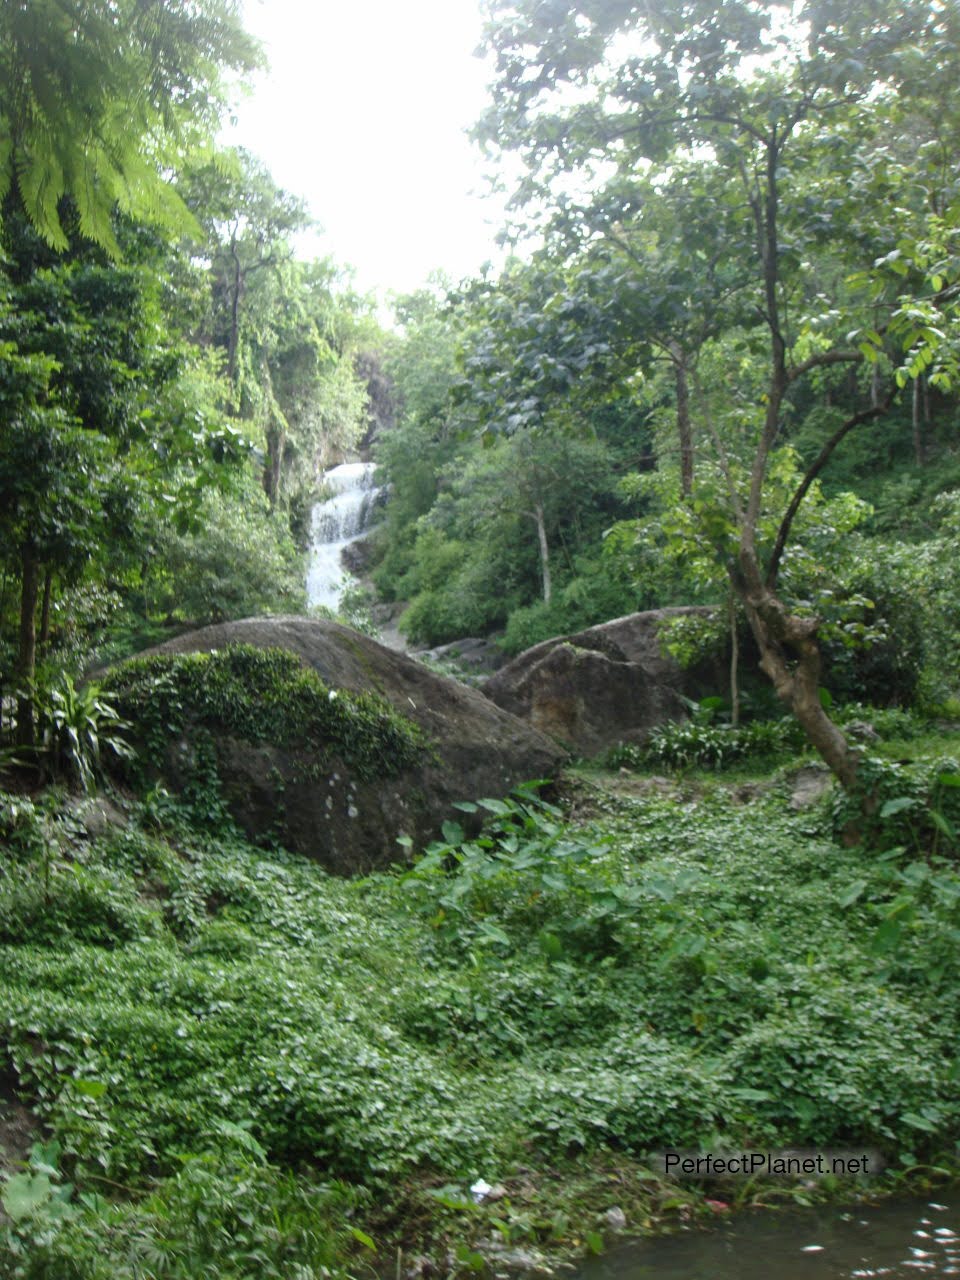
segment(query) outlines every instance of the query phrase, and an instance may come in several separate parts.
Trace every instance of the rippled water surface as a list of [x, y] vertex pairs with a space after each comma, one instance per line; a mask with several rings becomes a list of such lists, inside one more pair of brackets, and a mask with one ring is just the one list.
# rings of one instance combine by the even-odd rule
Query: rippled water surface
[[620, 1249], [584, 1267], [580, 1280], [845, 1280], [875, 1277], [900, 1280], [922, 1276], [960, 1276], [960, 1190], [940, 1198], [893, 1202], [844, 1210], [823, 1208], [777, 1212], [760, 1211], [738, 1214], [709, 1231], [693, 1231]]

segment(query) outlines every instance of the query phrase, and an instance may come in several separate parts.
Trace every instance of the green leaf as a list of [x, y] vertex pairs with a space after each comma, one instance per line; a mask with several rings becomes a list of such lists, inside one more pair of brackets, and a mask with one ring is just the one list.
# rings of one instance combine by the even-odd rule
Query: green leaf
[[956, 830], [953, 824], [942, 813], [937, 810], [930, 810], [930, 818], [934, 825], [940, 832], [951, 840], [956, 838]]
[[931, 1119], [913, 1112], [909, 1112], [901, 1115], [901, 1121], [913, 1128], [917, 1129], [930, 1133], [937, 1133], [937, 1125]]
[[874, 937], [871, 950], [876, 954], [884, 954], [896, 948], [900, 941], [902, 933], [902, 927], [896, 919], [887, 919], [879, 927]]
[[72, 1079], [73, 1086], [78, 1092], [84, 1096], [96, 1099], [102, 1097], [106, 1092], [108, 1087], [106, 1083], [100, 1081], [80, 1079]]
[[847, 907], [851, 905], [861, 897], [867, 886], [867, 881], [863, 880], [859, 880], [852, 883], [840, 896], [838, 900], [839, 907]]
[[15, 1221], [28, 1217], [51, 1199], [53, 1188], [50, 1177], [45, 1173], [21, 1173], [10, 1178], [0, 1195], [0, 1201], [9, 1217]]
[[373, 1252], [377, 1252], [377, 1248], [373, 1239], [366, 1233], [354, 1226], [350, 1226], [349, 1230], [352, 1236], [367, 1249]]
[[479, 931], [482, 936], [481, 941], [488, 941], [497, 943], [503, 945], [509, 946], [511, 941], [508, 935], [500, 929], [486, 921], [482, 921], [479, 927]]
[[478, 801], [479, 806], [498, 816], [507, 815], [513, 811], [511, 806], [503, 801], [491, 798], [486, 798]]
[[562, 959], [564, 955], [564, 948], [560, 938], [549, 930], [543, 929], [538, 935], [538, 942], [541, 950], [548, 959], [555, 961]]
[[904, 796], [900, 796], [886, 802], [881, 808], [879, 816], [882, 820], [908, 809], [916, 807], [918, 803], [916, 797]]

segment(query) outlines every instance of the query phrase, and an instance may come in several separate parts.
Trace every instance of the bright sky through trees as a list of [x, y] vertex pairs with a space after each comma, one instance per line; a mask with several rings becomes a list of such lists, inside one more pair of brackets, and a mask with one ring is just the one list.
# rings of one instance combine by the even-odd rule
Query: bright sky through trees
[[356, 0], [348, 5], [328, 0], [245, 0], [245, 25], [265, 43], [271, 70], [257, 76], [253, 95], [239, 104], [237, 125], [228, 137], [258, 154], [282, 186], [304, 197], [325, 231], [308, 249], [356, 266], [359, 287], [410, 291], [438, 267], [456, 278], [475, 271], [497, 252], [492, 239], [502, 220], [501, 207], [485, 193], [480, 153], [462, 132], [477, 119], [485, 102], [486, 69], [472, 54], [480, 38], [481, 21], [475, 0]]

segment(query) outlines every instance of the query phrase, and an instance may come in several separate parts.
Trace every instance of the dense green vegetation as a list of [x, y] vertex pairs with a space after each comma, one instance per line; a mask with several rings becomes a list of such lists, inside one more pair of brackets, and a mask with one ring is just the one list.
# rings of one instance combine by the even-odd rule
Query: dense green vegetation
[[[634, 796], [573, 782], [579, 821], [533, 794], [462, 807], [488, 816], [482, 835], [469, 839], [454, 822], [412, 869], [345, 882], [285, 853], [251, 848], [226, 826], [204, 833], [166, 793], [155, 792], [119, 825], [87, 837], [82, 807], [53, 791], [37, 802], [6, 793], [0, 812], [8, 852], [0, 881], [0, 1022], [10, 1066], [50, 1129], [30, 1168], [7, 1183], [2, 1275], [167, 1276], [287, 1274], [310, 1277], [377, 1248], [374, 1267], [402, 1248], [463, 1246], [463, 1267], [499, 1233], [510, 1244], [552, 1252], [602, 1238], [604, 1210], [624, 1206], [635, 1230], [665, 1202], [694, 1205], [693, 1192], [661, 1187], [644, 1169], [646, 1154], [664, 1146], [878, 1145], [902, 1173], [917, 1163], [952, 1163], [959, 1122], [955, 1073], [960, 885], [948, 840], [933, 854], [914, 818], [927, 813], [921, 777], [941, 777], [941, 820], [956, 825], [957, 759], [927, 759], [923, 726], [913, 723], [916, 771], [899, 764], [884, 851], [838, 842], [831, 803], [791, 813], [782, 779], [757, 788], [748, 804], [720, 778]], [[505, 1197], [478, 1206], [468, 1190], [479, 1177], [505, 1188]], [[583, 1185], [612, 1159], [620, 1176], [601, 1179], [588, 1196]], [[941, 751], [960, 742], [938, 734]], [[881, 750], [903, 753], [902, 737]]]
[[390, 777], [418, 763], [427, 749], [420, 730], [376, 694], [331, 689], [293, 654], [282, 649], [235, 644], [211, 653], [165, 654], [130, 660], [109, 674], [117, 708], [136, 734], [146, 760], [159, 760], [171, 739], [185, 734], [193, 740], [209, 726], [216, 726], [245, 741], [311, 749], [319, 768], [338, 757], [353, 768], [360, 779]]
[[[401, 431], [381, 454], [396, 494], [375, 579], [382, 593], [413, 600], [402, 624], [412, 638], [433, 643], [467, 631], [502, 629], [508, 651], [632, 608], [699, 600], [734, 609], [778, 695], [847, 787], [857, 786], [857, 752], [826, 715], [818, 690], [879, 701], [942, 700], [957, 684], [956, 650], [946, 640], [943, 514], [957, 478], [956, 303], [958, 286], [956, 124], [942, 91], [956, 73], [956, 9], [923, 3], [844, 10], [813, 0], [788, 18], [775, 6], [683, 0], [653, 9], [634, 1], [553, 6], [526, 0], [490, 0], [486, 46], [495, 66], [490, 105], [476, 132], [493, 153], [522, 164], [513, 235], [536, 234], [542, 247], [497, 280], [468, 284], [431, 312], [426, 298], [407, 313], [401, 384], [411, 387]], [[427, 335], [435, 335], [429, 367], [447, 352], [446, 398], [423, 395]], [[843, 652], [896, 635], [883, 660], [854, 674]], [[891, 653], [906, 630], [904, 662]]]
[[[491, 95], [477, 138], [520, 179], [507, 240], [536, 244], [497, 276], [431, 286], [397, 301], [390, 332], [338, 264], [294, 257], [308, 214], [253, 156], [213, 144], [233, 80], [260, 63], [232, 0], [0, 3], [0, 1153], [0, 1275], [4, 1280], [376, 1275], [496, 1270], [601, 1248], [615, 1208], [638, 1233], [702, 1210], [702, 1192], [650, 1173], [658, 1147], [877, 1146], [892, 1163], [885, 1187], [959, 1171], [960, 505], [959, 8], [926, 0], [796, 6], [700, 0], [487, 0]], [[663, 630], [663, 646], [683, 664], [731, 656], [729, 681], [689, 707], [690, 715], [567, 775], [540, 799], [534, 783], [507, 799], [467, 797], [426, 851], [400, 840], [394, 871], [344, 882], [279, 847], [254, 847], [232, 826], [212, 762], [212, 727], [258, 744], [310, 746], [318, 773], [335, 757], [369, 780], [416, 768], [431, 744], [376, 695], [329, 689], [290, 653], [247, 648], [124, 660], [180, 629], [255, 614], [304, 611], [304, 553], [325, 467], [360, 453], [375, 458], [388, 498], [349, 617], [370, 602], [403, 605], [400, 628], [417, 645], [492, 635], [506, 653], [640, 608], [713, 605]], [[164, 751], [186, 736], [198, 768], [176, 798], [163, 787]], [[745, 1202], [770, 1194], [753, 1183], [720, 1190]], [[798, 795], [797, 767], [822, 795]]]

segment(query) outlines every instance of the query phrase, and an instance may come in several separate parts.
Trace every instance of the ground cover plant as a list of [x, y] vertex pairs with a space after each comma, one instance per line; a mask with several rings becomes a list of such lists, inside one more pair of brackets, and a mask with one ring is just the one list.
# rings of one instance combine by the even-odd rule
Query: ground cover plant
[[[897, 1168], [954, 1163], [960, 1118], [955, 1053], [959, 1015], [960, 885], [952, 843], [906, 821], [922, 799], [901, 765], [887, 802], [891, 829], [885, 847], [846, 846], [832, 805], [795, 813], [775, 781], [744, 805], [716, 773], [713, 789], [632, 797], [595, 789], [574, 806], [548, 803], [532, 788], [507, 800], [474, 802], [412, 866], [354, 881], [336, 880], [300, 857], [252, 847], [228, 828], [198, 830], [162, 791], [129, 808], [128, 821], [90, 838], [76, 799], [2, 795], [0, 819], [9, 853], [0, 870], [0, 1027], [7, 1095], [17, 1094], [37, 1116], [34, 1152], [5, 1182], [0, 1276], [310, 1276], [389, 1265], [396, 1246], [433, 1253], [448, 1270], [473, 1270], [491, 1261], [491, 1241], [549, 1251], [601, 1246], [605, 1210], [625, 1206], [630, 1229], [641, 1230], [666, 1204], [687, 1211], [693, 1191], [662, 1184], [647, 1171], [648, 1154], [663, 1147], [878, 1145]], [[949, 824], [957, 766], [948, 759], [921, 764], [941, 784], [936, 803]], [[481, 1178], [505, 1194], [480, 1206], [469, 1190]]]

